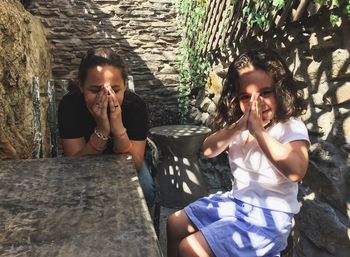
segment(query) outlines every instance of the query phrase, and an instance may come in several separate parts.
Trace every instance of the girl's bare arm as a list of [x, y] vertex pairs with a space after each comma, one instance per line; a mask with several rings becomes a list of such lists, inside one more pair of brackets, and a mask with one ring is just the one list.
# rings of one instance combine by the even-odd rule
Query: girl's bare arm
[[203, 143], [201, 148], [203, 152], [206, 157], [211, 158], [215, 157], [220, 154], [227, 149], [230, 143], [231, 143], [234, 136], [237, 132], [240, 132], [246, 129], [247, 121], [247, 116], [248, 118], [249, 114], [247, 111], [238, 121], [233, 124], [214, 133], [206, 138]]
[[276, 168], [292, 181], [296, 182], [301, 180], [304, 176], [306, 172], [308, 165], [308, 159], [307, 142], [302, 140], [298, 140], [283, 144], [278, 141], [268, 134], [264, 128], [262, 123], [261, 116], [261, 105], [258, 98], [252, 99], [251, 110], [248, 120], [248, 127], [251, 133], [256, 139], [259, 145], [268, 158], [273, 164]]
[[301, 180], [304, 176], [306, 172], [308, 165], [308, 157], [307, 142], [300, 140], [294, 141], [284, 144], [282, 144], [269, 135], [266, 131], [262, 130], [262, 131], [255, 132], [255, 137], [263, 151], [276, 168], [280, 171], [293, 182], [297, 182]]

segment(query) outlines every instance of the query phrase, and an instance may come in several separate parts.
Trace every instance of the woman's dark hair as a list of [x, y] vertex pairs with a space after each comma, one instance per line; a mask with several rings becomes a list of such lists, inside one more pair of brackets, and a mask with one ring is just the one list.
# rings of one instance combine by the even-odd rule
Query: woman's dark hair
[[239, 105], [239, 98], [238, 96], [240, 88], [239, 81], [239, 71], [244, 68], [252, 66], [256, 69], [262, 70], [270, 74], [272, 74], [277, 104], [277, 109], [275, 118], [275, 122], [284, 121], [291, 117], [296, 117], [302, 114], [307, 106], [304, 97], [303, 90], [297, 86], [293, 78], [293, 75], [282, 58], [275, 52], [269, 49], [263, 48], [258, 49], [250, 50], [241, 55], [230, 65], [225, 79], [223, 85], [223, 87], [213, 122], [213, 129], [217, 130], [234, 123], [243, 115]]
[[89, 69], [98, 66], [111, 65], [115, 67], [120, 69], [122, 77], [126, 82], [127, 78], [127, 69], [122, 58], [115, 52], [113, 50], [104, 48], [98, 48], [96, 49], [92, 49], [88, 50], [84, 57], [82, 59], [79, 67], [78, 76], [79, 82], [83, 85], [87, 77], [87, 73]]

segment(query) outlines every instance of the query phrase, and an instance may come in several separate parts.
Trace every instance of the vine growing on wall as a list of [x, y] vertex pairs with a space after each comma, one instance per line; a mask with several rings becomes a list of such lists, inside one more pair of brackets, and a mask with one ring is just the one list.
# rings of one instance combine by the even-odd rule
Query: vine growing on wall
[[180, 111], [184, 117], [189, 111], [189, 99], [191, 91], [194, 88], [204, 86], [209, 69], [209, 61], [207, 56], [198, 54], [205, 47], [205, 43], [208, 35], [201, 31], [205, 21], [206, 10], [209, 0], [177, 0], [176, 5], [178, 17], [177, 22], [178, 31], [181, 35], [182, 40], [179, 47], [179, 98], [178, 102]]
[[[178, 56], [179, 66], [179, 84], [178, 88], [179, 96], [178, 105], [184, 119], [189, 110], [191, 92], [196, 88], [204, 88], [206, 84], [211, 64], [213, 60], [211, 50], [206, 49], [210, 36], [204, 29], [208, 13], [209, 5], [211, 5], [213, 0], [174, 0], [177, 13], [177, 27], [182, 39], [179, 48]], [[284, 10], [287, 0], [251, 0], [246, 2], [244, 7], [239, 15], [235, 15], [241, 22], [245, 22], [248, 28], [256, 27], [265, 30], [269, 29], [275, 18], [277, 13]], [[330, 21], [333, 26], [339, 24], [340, 17], [336, 14], [339, 9], [343, 10], [350, 19], [350, 0], [314, 0], [314, 2], [325, 8], [331, 9]], [[240, 1], [236, 0], [221, 0], [225, 2], [225, 8], [220, 18], [219, 28], [217, 33], [224, 36], [230, 24], [232, 15]], [[229, 52], [231, 45], [228, 45], [228, 41], [226, 41], [214, 50], [224, 54]]]
[[271, 1], [266, 1], [252, 0], [250, 5], [245, 6], [242, 11], [242, 15], [246, 22], [248, 27], [251, 28], [255, 25], [264, 30], [267, 29], [270, 24], [270, 20], [274, 17], [279, 10], [284, 7], [285, 1], [283, 0], [272, 0], [272, 4]]
[[[348, 19], [350, 19], [350, 0], [316, 0], [314, 1], [322, 6], [327, 6], [331, 9], [336, 8], [340, 8], [338, 7], [344, 6], [343, 12], [347, 15]], [[340, 21], [340, 17], [332, 12], [330, 15], [330, 23], [334, 26]]]
[[[274, 18], [278, 11], [282, 9], [285, 5], [285, 0], [270, 0], [266, 1], [256, 0], [251, 0], [243, 9], [242, 15], [249, 28], [255, 27], [255, 25], [264, 30], [268, 29], [272, 19]], [[334, 26], [340, 21], [340, 17], [331, 11], [344, 5], [344, 11], [350, 20], [350, 0], [314, 0], [314, 2], [318, 4], [322, 7], [326, 7], [330, 9], [331, 13], [329, 19], [330, 23]]]

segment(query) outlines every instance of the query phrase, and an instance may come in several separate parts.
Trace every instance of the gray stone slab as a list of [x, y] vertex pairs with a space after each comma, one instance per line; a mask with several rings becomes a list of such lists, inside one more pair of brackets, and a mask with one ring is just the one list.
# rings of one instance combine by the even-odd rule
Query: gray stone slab
[[133, 256], [162, 256], [156, 236], [130, 155], [107, 155], [86, 157], [4, 161], [0, 163], [0, 256], [6, 256]]

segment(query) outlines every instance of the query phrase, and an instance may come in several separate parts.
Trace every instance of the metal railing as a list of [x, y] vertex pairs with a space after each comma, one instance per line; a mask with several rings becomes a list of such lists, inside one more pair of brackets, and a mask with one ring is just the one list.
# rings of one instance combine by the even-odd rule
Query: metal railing
[[[40, 119], [41, 113], [40, 107], [41, 97], [48, 97], [48, 102], [47, 115], [50, 134], [50, 157], [57, 157], [58, 153], [57, 129], [56, 98], [57, 94], [59, 94], [60, 99], [68, 92], [69, 82], [68, 80], [56, 80], [50, 79], [47, 84], [47, 93], [40, 93], [40, 83], [38, 77], [33, 77], [32, 95], [33, 99], [34, 133], [34, 142], [32, 156], [34, 158], [42, 158], [43, 155], [42, 150], [42, 142], [41, 123]], [[56, 88], [58, 88], [58, 92], [56, 93]]]

